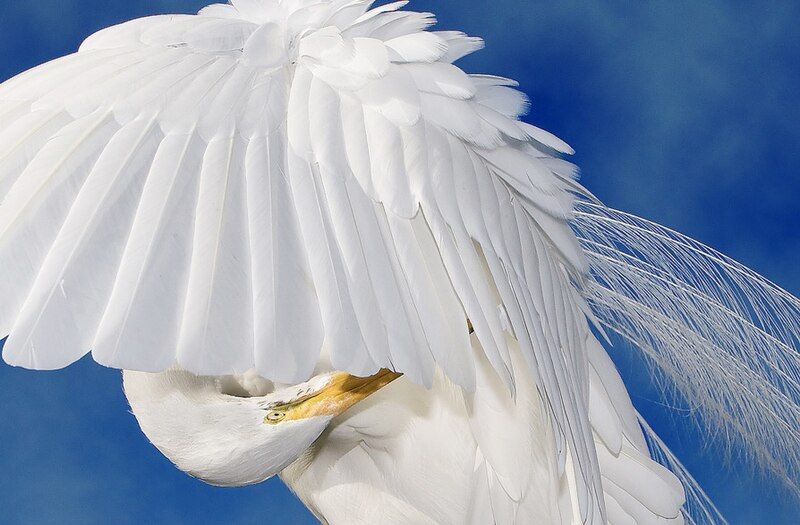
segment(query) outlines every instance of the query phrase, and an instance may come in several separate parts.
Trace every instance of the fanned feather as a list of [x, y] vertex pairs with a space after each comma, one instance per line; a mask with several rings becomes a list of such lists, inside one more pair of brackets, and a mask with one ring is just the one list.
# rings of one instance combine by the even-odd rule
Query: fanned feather
[[246, 217], [247, 209], [244, 178], [245, 146], [240, 139], [231, 137], [212, 140], [206, 149], [201, 168], [190, 269], [177, 354], [177, 360], [183, 367], [207, 374], [226, 369], [231, 373], [244, 373], [254, 366], [252, 318], [252, 284], [250, 278], [250, 250]]
[[174, 363], [186, 292], [198, 185], [195, 174], [201, 167], [206, 144], [193, 133], [184, 135], [172, 135], [165, 137], [155, 155], [146, 181], [112, 291], [92, 347], [94, 359], [108, 366], [127, 368], [136, 366], [136, 360], [146, 356], [149, 371], [160, 371]]
[[255, 350], [255, 365], [260, 374], [282, 382], [295, 383], [310, 375], [323, 342], [324, 329], [305, 248], [302, 243], [298, 220], [287, 177], [285, 155], [285, 134], [278, 131], [268, 137], [254, 137], [249, 143], [247, 153], [247, 190], [254, 306]]
[[[88, 176], [70, 209], [59, 232], [44, 261], [15, 322], [4, 350], [20, 359], [30, 360], [42, 368], [60, 368], [87, 353], [105, 307], [143, 183], [154, 153], [162, 137], [151, 119], [142, 119], [126, 126], [116, 133]], [[45, 354], [35, 351], [40, 347], [53, 349]]]

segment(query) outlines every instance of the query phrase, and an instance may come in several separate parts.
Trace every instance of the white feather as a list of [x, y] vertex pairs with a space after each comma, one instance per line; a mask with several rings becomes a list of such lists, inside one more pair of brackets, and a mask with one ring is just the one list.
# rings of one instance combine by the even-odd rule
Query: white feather
[[421, 215], [411, 221], [389, 215], [389, 226], [394, 244], [397, 246], [397, 253], [409, 284], [410, 292], [435, 361], [454, 381], [470, 390], [474, 389], [475, 379], [474, 364], [471, 357], [460, 352], [453, 352], [452, 348], [464, 348], [463, 344], [468, 344], [467, 318], [459, 301], [430, 230]]
[[772, 470], [797, 491], [796, 475], [800, 466], [800, 436], [792, 430], [800, 427], [800, 360], [796, 345], [800, 331], [800, 301], [750, 270], [699, 243], [653, 223], [595, 204], [581, 202], [573, 224], [587, 253], [592, 273], [584, 291], [601, 322], [642, 349], [667, 381], [678, 388], [692, 406], [702, 411], [704, 423], [733, 435], [764, 468]]
[[470, 77], [459, 68], [450, 64], [439, 62], [429, 64], [411, 63], [402, 66], [412, 77], [420, 91], [451, 98], [465, 100], [473, 97], [476, 93], [476, 88]]
[[194, 175], [200, 168], [206, 145], [194, 134], [165, 136], [154, 157], [113, 287], [92, 347], [95, 360], [108, 366], [123, 368], [137, 367], [136, 361], [146, 362], [148, 371], [161, 371], [174, 363], [188, 277], [197, 193], [197, 181]]
[[462, 32], [454, 31], [440, 31], [434, 33], [446, 41], [447, 47], [447, 53], [442, 57], [442, 61], [452, 63], [466, 56], [483, 49], [485, 45], [483, 39], [476, 37], [470, 37]]
[[281, 382], [294, 383], [311, 374], [323, 341], [324, 330], [311, 274], [286, 173], [285, 138], [280, 132], [268, 137], [254, 137], [248, 145], [246, 161], [249, 226], [254, 304], [255, 366], [261, 374]]
[[0, 132], [0, 202], [1, 202], [20, 174], [53, 135], [72, 120], [63, 112], [50, 110], [32, 111], [14, 122]]
[[326, 343], [333, 363], [337, 368], [354, 370], [357, 375], [366, 376], [376, 373], [380, 365], [372, 360], [364, 342], [353, 307], [338, 247], [332, 236], [327, 204], [318, 179], [312, 167], [291, 150], [288, 161], [290, 182], [305, 245], [307, 249], [310, 267], [316, 288], [326, 334]]
[[252, 287], [250, 276], [250, 250], [246, 215], [247, 211], [244, 179], [245, 145], [235, 137], [211, 140], [206, 149], [201, 168], [189, 277], [177, 350], [177, 360], [183, 367], [207, 374], [222, 370], [232, 373], [243, 373], [254, 366]]
[[[62, 129], [38, 151], [29, 164], [23, 169], [0, 207], [0, 261], [4, 270], [0, 273], [0, 289], [4, 299], [0, 303], [0, 334], [9, 334], [43, 262], [87, 174], [92, 168], [108, 141], [119, 128], [107, 114], [98, 114], [73, 122]], [[8, 347], [4, 347], [4, 358], [13, 361]]]
[[396, 54], [392, 56], [392, 60], [398, 62], [434, 62], [442, 58], [448, 49], [447, 43], [434, 33], [425, 32], [405, 35], [386, 41], [386, 46]]
[[33, 363], [42, 368], [62, 368], [88, 352], [106, 303], [145, 177], [161, 137], [152, 120], [143, 119], [127, 125], [114, 135], [94, 166], [73, 203], [53, 244], [50, 248], [15, 322], [4, 350], [16, 360]]

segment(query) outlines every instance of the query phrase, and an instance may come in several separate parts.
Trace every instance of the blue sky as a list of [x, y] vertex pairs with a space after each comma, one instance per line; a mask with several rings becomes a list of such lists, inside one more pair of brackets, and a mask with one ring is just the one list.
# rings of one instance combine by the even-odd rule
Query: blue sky
[[[410, 7], [437, 12], [441, 28], [460, 29], [487, 39], [487, 49], [463, 62], [465, 69], [517, 78], [534, 103], [529, 120], [558, 134], [577, 150], [585, 184], [609, 205], [667, 224], [735, 257], [791, 291], [800, 294], [800, 177], [800, 41], [797, 37], [800, 3], [793, 1], [608, 1], [416, 0]], [[248, 489], [224, 490], [210, 488], [176, 471], [141, 435], [121, 393], [120, 374], [85, 360], [64, 371], [49, 373], [23, 371], [0, 365], [0, 506], [3, 523], [283, 523], [314, 523], [301, 506], [276, 479]], [[658, 401], [639, 362], [618, 350], [619, 367], [631, 386], [635, 402], [735, 525], [796, 523], [796, 503], [779, 484], [734, 461], [727, 462], [682, 415], [668, 412]], [[185, 0], [41, 0], [0, 3], [0, 80], [47, 60], [75, 50], [82, 39], [99, 28], [131, 18], [159, 12], [194, 12], [206, 2]]]

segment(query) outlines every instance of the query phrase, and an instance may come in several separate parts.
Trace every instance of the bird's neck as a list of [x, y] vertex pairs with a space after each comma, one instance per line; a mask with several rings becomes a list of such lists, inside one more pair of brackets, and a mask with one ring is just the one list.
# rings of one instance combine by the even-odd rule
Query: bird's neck
[[264, 431], [263, 414], [256, 405], [253, 398], [231, 396], [222, 393], [220, 380], [212, 377], [199, 377], [186, 372], [175, 370], [157, 374], [124, 371], [125, 393], [142, 430], [152, 443], [181, 470], [211, 484], [221, 486], [241, 486], [260, 482], [275, 474], [272, 461], [275, 445], [270, 434]]

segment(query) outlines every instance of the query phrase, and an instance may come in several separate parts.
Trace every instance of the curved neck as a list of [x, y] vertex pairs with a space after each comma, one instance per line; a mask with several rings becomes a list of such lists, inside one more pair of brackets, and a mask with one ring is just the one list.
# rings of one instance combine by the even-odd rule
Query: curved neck
[[264, 425], [264, 410], [260, 407], [261, 397], [236, 397], [223, 393], [224, 381], [217, 378], [196, 376], [184, 371], [173, 370], [157, 374], [127, 371], [123, 373], [125, 393], [142, 430], [154, 445], [181, 470], [210, 484], [220, 486], [241, 486], [260, 482], [278, 473], [306, 449], [324, 429], [326, 423], [314, 421], [274, 426]]

